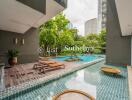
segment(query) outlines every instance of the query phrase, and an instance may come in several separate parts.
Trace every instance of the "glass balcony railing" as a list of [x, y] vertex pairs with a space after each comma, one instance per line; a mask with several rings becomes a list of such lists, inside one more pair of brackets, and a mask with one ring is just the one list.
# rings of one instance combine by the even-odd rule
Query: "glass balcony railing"
[[54, 0], [65, 8], [67, 8], [67, 0]]

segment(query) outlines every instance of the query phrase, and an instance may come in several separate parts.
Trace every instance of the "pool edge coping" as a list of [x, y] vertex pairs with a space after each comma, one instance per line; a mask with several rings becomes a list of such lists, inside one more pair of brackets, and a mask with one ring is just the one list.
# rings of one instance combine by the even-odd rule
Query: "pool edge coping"
[[127, 66], [128, 74], [128, 86], [129, 90], [128, 88], [129, 94], [129, 99], [132, 100], [132, 77], [131, 79], [132, 73], [132, 67], [131, 66]]
[[29, 89], [45, 83], [47, 83], [54, 80], [58, 79], [64, 76], [72, 73], [87, 67], [94, 64], [98, 63], [105, 60], [105, 58], [99, 58], [101, 59], [97, 59], [93, 61], [83, 63], [80, 65], [76, 65], [77, 67], [70, 69], [64, 71], [55, 75], [49, 75], [48, 78], [43, 77], [38, 79], [32, 80], [33, 81], [26, 82], [22, 84], [5, 89], [7, 90], [1, 91], [0, 92], [0, 99], [4, 99], [8, 97], [12, 96], [16, 94], [26, 90], [27, 89]]

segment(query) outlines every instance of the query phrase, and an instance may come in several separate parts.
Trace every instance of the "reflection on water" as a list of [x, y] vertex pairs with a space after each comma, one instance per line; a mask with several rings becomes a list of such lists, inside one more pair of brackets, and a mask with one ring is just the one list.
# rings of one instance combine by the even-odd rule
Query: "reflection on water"
[[84, 70], [84, 80], [85, 82], [93, 85], [97, 85], [101, 80], [101, 78], [99, 74], [99, 71], [95, 70], [97, 71], [92, 71]]
[[11, 100], [52, 100], [52, 97], [58, 93], [59, 93], [67, 89], [75, 89], [80, 90], [87, 93], [91, 95], [98, 100], [128, 100], [128, 91], [127, 74], [127, 69], [122, 67], [119, 67], [121, 71], [120, 75], [123, 77], [115, 76], [111, 76], [103, 74], [105, 73], [100, 72], [100, 67], [105, 63], [101, 62], [99, 63], [98, 63], [72, 74], [49, 83], [45, 84], [42, 85], [42, 86], [35, 88], [32, 89], [32, 91], [26, 92], [23, 95], [22, 93], [18, 96], [13, 96], [15, 97]]
[[96, 85], [92, 84], [90, 84], [86, 81], [85, 80], [88, 74], [88, 72], [86, 75], [84, 70], [81, 71], [80, 71], [76, 73], [76, 77], [73, 77], [65, 83], [66, 87], [66, 88], [71, 89], [80, 90], [85, 92], [96, 98]]

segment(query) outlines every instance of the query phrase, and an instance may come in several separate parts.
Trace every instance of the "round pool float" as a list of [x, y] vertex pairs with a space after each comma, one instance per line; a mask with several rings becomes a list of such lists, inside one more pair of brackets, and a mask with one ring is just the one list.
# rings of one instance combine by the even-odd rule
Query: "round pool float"
[[106, 67], [101, 67], [101, 71], [106, 73], [117, 74], [121, 72], [118, 68]]
[[53, 97], [53, 99], [51, 100], [95, 100], [95, 98], [88, 94], [84, 92], [77, 90], [66, 90], [62, 92]]

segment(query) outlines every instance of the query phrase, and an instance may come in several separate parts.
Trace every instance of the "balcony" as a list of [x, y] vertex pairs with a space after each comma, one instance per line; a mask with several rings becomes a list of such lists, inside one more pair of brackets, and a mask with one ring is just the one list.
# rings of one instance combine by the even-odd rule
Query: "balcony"
[[[13, 32], [20, 33], [24, 34], [25, 33], [32, 27], [38, 28], [38, 27], [51, 18], [52, 18], [57, 14], [64, 10], [64, 7], [58, 3], [54, 0], [0, 0], [0, 16], [1, 14], [0, 21], [0, 30], [10, 31]], [[65, 2], [59, 2], [63, 4]]]
[[122, 34], [122, 36], [127, 36], [132, 35], [131, 32], [132, 34], [132, 15], [131, 11], [132, 9], [132, 5], [131, 7], [132, 1], [130, 0], [115, 0], [117, 12], [119, 21]]
[[25, 5], [26, 5], [44, 14], [46, 14], [46, 0], [16, 0], [24, 4]]
[[54, 0], [65, 8], [67, 8], [67, 0]]

